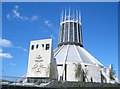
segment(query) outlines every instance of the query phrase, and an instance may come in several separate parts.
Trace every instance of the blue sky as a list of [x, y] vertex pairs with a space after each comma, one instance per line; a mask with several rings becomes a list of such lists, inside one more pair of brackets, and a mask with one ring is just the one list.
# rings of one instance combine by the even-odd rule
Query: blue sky
[[[53, 48], [57, 48], [59, 29], [61, 11], [66, 7], [68, 8], [70, 5], [70, 7], [75, 9], [77, 8], [81, 11], [82, 15], [82, 26], [83, 44], [84, 48], [100, 61], [106, 68], [110, 65], [108, 64], [113, 64], [115, 69], [117, 73], [115, 74], [118, 75], [118, 65], [118, 8], [117, 3], [109, 3], [111, 2], [105, 3], [96, 3], [98, 2], [82, 3], [84, 2], [76, 3], [44, 3], [40, 2], [34, 3], [24, 3], [20, 2], [18, 3], [2, 3], [2, 38], [0, 42], [0, 47], [1, 46], [3, 45], [2, 49], [2, 53], [0, 53], [0, 56], [2, 56], [2, 68], [3, 66], [2, 71], [3, 75], [11, 76], [15, 76], [19, 77], [23, 75], [27, 72], [27, 65], [28, 61], [29, 49], [30, 41], [33, 40], [38, 40], [46, 38], [53, 38]], [[1, 44], [2, 41], [3, 44]]]

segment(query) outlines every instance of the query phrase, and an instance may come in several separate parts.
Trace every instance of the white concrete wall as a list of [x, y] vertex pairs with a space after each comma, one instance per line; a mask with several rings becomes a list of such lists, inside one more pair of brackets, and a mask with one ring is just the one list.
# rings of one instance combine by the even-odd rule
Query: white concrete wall
[[101, 68], [94, 65], [87, 65], [86, 67], [87, 73], [87, 77], [89, 81], [90, 83], [91, 81], [91, 77], [93, 80], [93, 82], [101, 82], [101, 77], [100, 70]]
[[78, 80], [75, 75], [76, 67], [74, 63], [71, 63], [67, 64], [67, 81], [78, 81]]
[[[55, 61], [53, 60], [52, 47], [52, 39], [46, 39], [44, 40], [39, 40], [31, 41], [30, 45], [29, 54], [28, 68], [27, 77], [31, 77], [42, 78], [49, 78], [50, 76], [50, 66], [51, 64], [49, 63], [56, 63], [51, 61]], [[53, 72], [56, 74], [58, 73]], [[46, 48], [47, 46], [47, 50]], [[55, 71], [54, 69], [53, 71]], [[35, 47], [32, 47], [33, 46]]]
[[[76, 65], [79, 63], [70, 62], [68, 63], [66, 63], [66, 70], [64, 69], [63, 77], [63, 81], [76, 81], [81, 81], [81, 76], [82, 78], [81, 74], [80, 77], [76, 77]], [[60, 80], [60, 76], [63, 68], [63, 66], [57, 66], [58, 74], [58, 80]], [[65, 79], [65, 70], [66, 72], [66, 80]], [[62, 65], [62, 64], [61, 63], [61, 65]], [[81, 73], [82, 75], [82, 72]]]
[[[86, 72], [87, 80], [85, 76], [85, 82], [91, 82], [91, 77], [93, 81], [94, 82], [101, 82], [101, 71], [100, 73], [101, 69], [101, 68], [95, 65], [86, 65]], [[66, 81], [83, 81], [83, 70], [82, 71], [81, 69], [81, 73], [80, 77], [76, 77], [76, 70], [75, 72], [76, 68], [75, 63], [74, 62], [70, 62], [65, 64], [67, 65], [66, 68], [67, 66], [66, 73]], [[62, 71], [62, 67], [64, 66], [57, 66], [58, 72], [58, 80], [60, 80], [60, 75]], [[65, 71], [64, 69], [63, 80], [65, 80]], [[82, 67], [81, 65], [82, 70], [83, 68]], [[76, 65], [78, 64], [77, 62]]]
[[60, 76], [62, 69], [63, 66], [57, 66], [58, 74], [58, 80], [60, 80]]

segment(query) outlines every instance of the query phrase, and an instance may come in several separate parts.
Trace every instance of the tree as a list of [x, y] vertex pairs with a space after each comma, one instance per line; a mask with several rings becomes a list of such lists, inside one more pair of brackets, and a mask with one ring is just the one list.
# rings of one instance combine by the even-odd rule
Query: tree
[[115, 80], [115, 71], [113, 67], [113, 64], [111, 64], [110, 67], [110, 80]]
[[80, 78], [81, 72], [82, 72], [81, 69], [81, 65], [79, 64], [74, 65], [76, 66], [75, 72], [75, 76], [76, 78]]

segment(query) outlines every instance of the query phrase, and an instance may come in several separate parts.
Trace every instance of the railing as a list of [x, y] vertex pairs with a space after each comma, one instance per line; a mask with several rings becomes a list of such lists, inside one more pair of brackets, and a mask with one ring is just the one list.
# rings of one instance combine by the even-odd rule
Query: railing
[[24, 85], [29, 86], [39, 86], [43, 84], [44, 85], [49, 83], [52, 81], [49, 79], [31, 79], [31, 78], [29, 79], [25, 76], [19, 77], [9, 76], [2, 76], [2, 79], [0, 79], [1, 80], [3, 81], [1, 83], [0, 81], [0, 86], [1, 84], [4, 85], [2, 84], [7, 85], [13, 85], [26, 86]]
[[16, 81], [22, 77], [20, 77], [8, 76], [2, 76], [2, 79], [0, 79], [4, 82], [8, 81], [13, 82], [18, 82]]
[[[19, 83], [21, 86], [22, 84], [22, 82], [18, 81], [21, 77], [8, 76], [2, 76], [2, 79], [0, 79], [1, 80], [1, 84], [5, 84], [9, 85], [10, 84], [14, 84], [15, 85]], [[25, 77], [24, 79], [26, 79]]]

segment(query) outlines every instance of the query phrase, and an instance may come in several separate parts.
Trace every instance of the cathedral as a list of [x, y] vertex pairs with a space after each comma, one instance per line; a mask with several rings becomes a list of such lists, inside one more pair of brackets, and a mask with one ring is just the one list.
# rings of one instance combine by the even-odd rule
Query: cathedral
[[56, 60], [57, 64], [58, 76], [58, 80], [75, 81], [92, 82], [102, 82], [109, 83], [110, 79], [109, 78], [109, 67], [108, 69], [103, 66], [100, 62], [87, 51], [84, 49], [82, 39], [82, 24], [81, 13], [77, 10], [72, 12], [72, 16], [70, 10], [70, 8], [68, 12], [66, 10], [63, 12], [62, 13], [60, 24], [60, 31], [58, 47], [54, 50], [54, 57]]
[[44, 80], [48, 80], [67, 81], [72, 81], [91, 82], [106, 83], [110, 83], [111, 79], [111, 66], [108, 68], [107, 68], [102, 64], [92, 55], [84, 48], [82, 36], [82, 18], [81, 14], [79, 10], [75, 10], [71, 11], [70, 9], [68, 10], [64, 9], [66, 10], [62, 11], [61, 17], [60, 20], [60, 24], [59, 39], [58, 46], [57, 48], [53, 50], [52, 47], [52, 39], [47, 39], [37, 40], [31, 41], [30, 46], [29, 58], [28, 63], [28, 70], [26, 75], [27, 79], [27, 82], [34, 82]]

